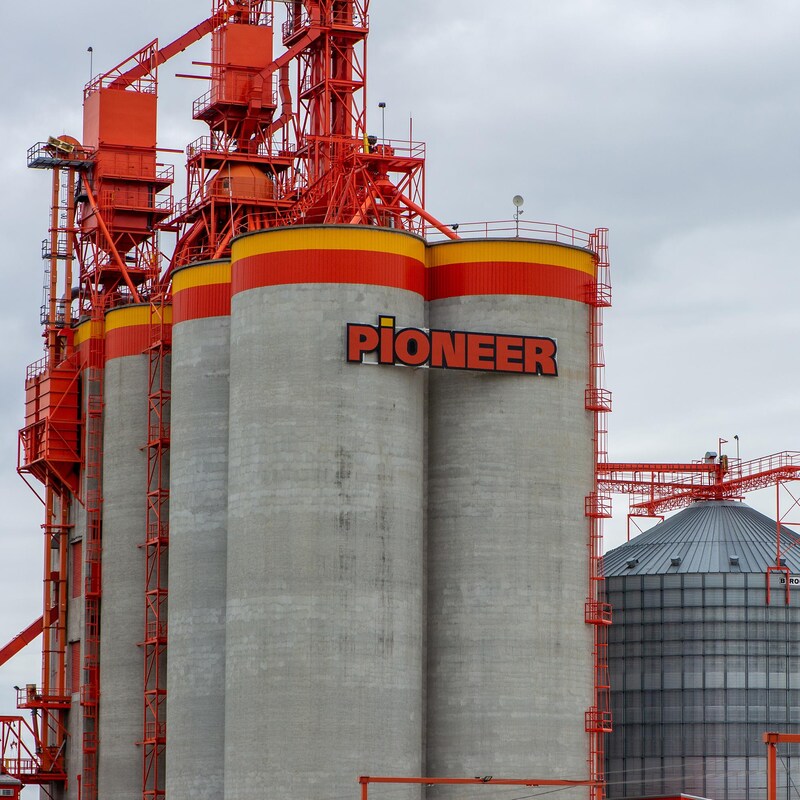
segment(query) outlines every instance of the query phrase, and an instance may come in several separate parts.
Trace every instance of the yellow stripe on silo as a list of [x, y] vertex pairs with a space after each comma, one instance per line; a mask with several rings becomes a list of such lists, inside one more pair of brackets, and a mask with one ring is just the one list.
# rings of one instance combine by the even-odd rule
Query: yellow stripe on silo
[[[123, 307], [116, 309], [112, 309], [107, 313], [105, 327], [107, 333], [120, 328], [147, 325], [151, 325], [151, 310], [149, 305], [138, 305], [137, 306]], [[172, 321], [172, 307], [167, 305], [164, 309], [164, 322], [168, 324]], [[153, 322], [158, 322], [154, 315]]]
[[365, 227], [353, 226], [343, 228], [307, 226], [290, 229], [277, 229], [245, 236], [235, 241], [232, 247], [232, 260], [237, 261], [251, 256], [282, 252], [310, 250], [339, 250], [364, 251], [394, 254], [416, 259], [423, 263], [425, 259], [425, 242], [416, 236], [402, 232]]
[[75, 330], [74, 339], [74, 346], [77, 347], [90, 339], [102, 339], [104, 335], [104, 324], [102, 320], [86, 320], [78, 324]]
[[453, 264], [480, 263], [538, 263], [578, 270], [594, 277], [595, 271], [595, 258], [592, 253], [575, 247], [562, 245], [555, 243], [462, 240], [456, 243], [431, 246], [428, 250], [427, 267], [438, 267]]
[[175, 273], [172, 283], [173, 296], [181, 291], [192, 288], [217, 284], [231, 283], [231, 266], [229, 261], [211, 263], [203, 264], [182, 269]]

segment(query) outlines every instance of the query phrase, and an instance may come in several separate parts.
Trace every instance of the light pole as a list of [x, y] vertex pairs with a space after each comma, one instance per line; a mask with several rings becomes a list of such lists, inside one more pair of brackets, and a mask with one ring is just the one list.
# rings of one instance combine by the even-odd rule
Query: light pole
[[382, 121], [382, 132], [381, 139], [385, 144], [385, 113], [386, 103], [382, 101], [378, 103], [378, 107], [381, 109]]

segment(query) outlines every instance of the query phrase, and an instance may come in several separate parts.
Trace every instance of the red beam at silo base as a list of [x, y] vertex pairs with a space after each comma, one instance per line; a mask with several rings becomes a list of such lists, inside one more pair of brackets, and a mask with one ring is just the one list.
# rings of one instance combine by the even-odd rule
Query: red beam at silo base
[[767, 747], [767, 800], [777, 800], [777, 745], [780, 743], [800, 743], [800, 734], [795, 734], [772, 732], [767, 732], [763, 734], [763, 740]]
[[496, 778], [489, 776], [470, 778], [453, 778], [360, 776], [358, 780], [361, 787], [361, 800], [368, 800], [368, 784], [404, 784], [411, 785], [415, 784], [428, 785], [484, 785], [525, 786], [531, 787], [540, 786], [557, 786], [561, 787], [596, 786], [596, 781], [589, 780], [539, 779], [535, 778], [515, 779]]

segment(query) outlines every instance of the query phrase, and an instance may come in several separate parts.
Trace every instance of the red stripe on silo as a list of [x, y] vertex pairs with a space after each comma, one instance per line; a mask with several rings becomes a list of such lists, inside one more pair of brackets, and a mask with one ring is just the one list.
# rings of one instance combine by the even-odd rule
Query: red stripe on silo
[[117, 328], [107, 331], [106, 335], [105, 360], [109, 361], [116, 358], [142, 354], [150, 345], [150, 325], [133, 325]]
[[[340, 250], [309, 250], [266, 253], [245, 258], [233, 263], [231, 294], [265, 286], [310, 283], [342, 283], [386, 286], [414, 291], [429, 300], [472, 295], [524, 295], [552, 297], [585, 302], [592, 277], [583, 271], [542, 263], [504, 262], [476, 262], [456, 263], [425, 269], [418, 260], [399, 255], [364, 251]], [[212, 308], [212, 300], [198, 298], [197, 303]], [[177, 294], [174, 300], [176, 309], [181, 296], [192, 290], [187, 289]], [[197, 315], [204, 316], [229, 313], [229, 306], [227, 310]], [[179, 319], [186, 319], [183, 311], [175, 311]]]
[[77, 345], [75, 348], [80, 366], [83, 367], [87, 365], [88, 361], [90, 340], [85, 340]]
[[78, 362], [82, 368], [89, 366], [90, 356], [90, 350], [92, 342], [96, 342], [100, 341], [100, 345], [94, 345], [103, 348], [102, 337], [97, 337], [93, 339], [87, 339], [79, 343], [75, 348], [78, 358]]
[[188, 287], [178, 292], [173, 295], [173, 324], [189, 320], [219, 316], [230, 316], [231, 283], [221, 283], [200, 286]]
[[425, 268], [419, 260], [396, 254], [355, 250], [305, 250], [267, 253], [241, 259], [233, 264], [231, 291], [232, 295], [255, 288], [278, 285], [317, 283], [377, 285], [407, 290], [424, 296], [426, 280]]
[[592, 282], [591, 276], [578, 270], [540, 263], [502, 262], [471, 262], [447, 264], [429, 269], [427, 273], [427, 300], [436, 300], [452, 297], [476, 295], [528, 295], [552, 297], [585, 302], [587, 297], [587, 288]]

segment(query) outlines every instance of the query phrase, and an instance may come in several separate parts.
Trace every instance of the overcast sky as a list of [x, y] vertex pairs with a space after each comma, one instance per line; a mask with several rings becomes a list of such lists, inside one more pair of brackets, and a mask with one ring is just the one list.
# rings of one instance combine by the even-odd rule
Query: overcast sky
[[[689, 461], [738, 433], [743, 459], [800, 447], [795, 429], [798, 410], [796, 366], [800, 225], [800, 4], [791, 0], [594, 0], [372, 0], [368, 104], [372, 131], [380, 133], [379, 101], [386, 102], [386, 136], [404, 138], [413, 114], [415, 138], [428, 141], [427, 208], [445, 222], [508, 219], [513, 194], [525, 196], [524, 219], [556, 222], [587, 230], [610, 227], [614, 306], [606, 314], [607, 383], [614, 393], [614, 412], [610, 418], [610, 460]], [[26, 148], [51, 134], [81, 135], [81, 91], [90, 73], [88, 46], [93, 46], [94, 73], [105, 71], [157, 36], [165, 44], [207, 16], [211, 0], [139, 0], [134, 6], [114, 0], [42, 1], [32, 10], [17, 2], [4, 7], [2, 150], [4, 189], [0, 196], [3, 241], [0, 354], [3, 386], [0, 408], [0, 646], [41, 613], [41, 505], [16, 475], [16, 431], [22, 423], [24, 368], [42, 355], [38, 321], [42, 280], [40, 242], [47, 235], [50, 175], [25, 169]], [[203, 82], [175, 79], [175, 72], [202, 73], [190, 60], [209, 58], [207, 40], [161, 68], [160, 147], [182, 148], [206, 130], [191, 120], [191, 101], [206, 90]], [[13, 713], [12, 685], [40, 680], [38, 644], [0, 670], [0, 713]], [[607, 532], [611, 546], [624, 539], [624, 500]], [[772, 492], [749, 498], [765, 514], [775, 511]]]

